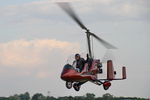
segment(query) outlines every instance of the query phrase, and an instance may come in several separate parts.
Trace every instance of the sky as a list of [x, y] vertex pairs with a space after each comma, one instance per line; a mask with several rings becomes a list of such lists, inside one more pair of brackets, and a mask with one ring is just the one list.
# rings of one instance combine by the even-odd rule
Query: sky
[[[8, 96], [16, 94], [23, 93], [27, 91], [32, 94], [39, 92], [47, 96], [47, 92], [50, 91], [50, 95], [57, 96], [70, 96], [83, 95], [87, 93], [93, 93], [97, 96], [101, 96], [106, 93], [109, 93], [115, 96], [120, 96], [141, 97], [150, 98], [150, 90], [149, 86], [150, 82], [150, 34], [150, 0], [68, 0], [72, 5], [77, 14], [79, 15], [85, 25], [93, 32], [102, 38], [108, 41], [119, 49], [115, 50], [108, 51], [112, 56], [113, 54], [114, 67], [118, 73], [117, 72], [117, 77], [121, 77], [120, 72], [122, 66], [126, 66], [127, 70], [127, 79], [122, 81], [112, 81], [112, 85], [108, 91], [103, 90], [103, 86], [97, 86], [89, 82], [81, 87], [81, 91], [76, 92], [72, 89], [70, 90], [66, 89], [64, 81], [60, 79], [60, 75], [63, 67], [65, 65], [68, 58], [76, 53], [86, 53], [87, 49], [86, 38], [83, 30], [56, 5], [55, 2], [59, 2], [61, 0], [0, 0], [0, 70], [0, 96]], [[104, 47], [95, 40], [93, 40], [94, 55], [96, 59], [97, 58], [102, 59], [107, 51]], [[103, 66], [105, 70], [107, 66]], [[104, 77], [106, 76], [102, 75]]]

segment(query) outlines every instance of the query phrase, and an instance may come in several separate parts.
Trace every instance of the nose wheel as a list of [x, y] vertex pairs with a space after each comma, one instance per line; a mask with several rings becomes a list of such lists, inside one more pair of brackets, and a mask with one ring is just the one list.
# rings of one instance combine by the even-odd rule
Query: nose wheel
[[79, 85], [77, 84], [79, 83], [74, 83], [74, 85], [73, 86], [76, 91], [79, 91], [81, 86]]
[[72, 82], [66, 82], [66, 87], [69, 89], [73, 88], [72, 87]]
[[111, 83], [109, 82], [104, 82], [103, 85], [104, 90], [108, 90], [111, 85]]

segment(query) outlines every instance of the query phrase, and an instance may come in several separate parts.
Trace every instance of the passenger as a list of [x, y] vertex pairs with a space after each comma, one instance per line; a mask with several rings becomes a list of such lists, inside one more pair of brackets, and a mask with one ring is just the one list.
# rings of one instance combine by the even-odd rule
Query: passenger
[[74, 60], [73, 65], [76, 64], [75, 66], [77, 71], [80, 72], [82, 71], [86, 62], [83, 57], [82, 59], [80, 56], [80, 54], [75, 54], [75, 62]]

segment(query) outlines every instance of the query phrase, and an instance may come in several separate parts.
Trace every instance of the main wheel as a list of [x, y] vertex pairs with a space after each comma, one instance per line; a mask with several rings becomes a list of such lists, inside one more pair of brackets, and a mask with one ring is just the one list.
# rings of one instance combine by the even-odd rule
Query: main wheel
[[104, 82], [103, 85], [104, 90], [108, 90], [111, 85], [111, 83], [109, 82]]
[[76, 83], [75, 82], [73, 86], [76, 91], [79, 91], [80, 89], [80, 85], [79, 85]]
[[72, 87], [72, 82], [66, 82], [66, 87], [69, 89], [73, 88]]

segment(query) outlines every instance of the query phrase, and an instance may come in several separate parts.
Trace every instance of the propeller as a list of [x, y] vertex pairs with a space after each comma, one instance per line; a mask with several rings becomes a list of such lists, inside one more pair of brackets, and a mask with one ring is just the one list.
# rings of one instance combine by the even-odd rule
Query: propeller
[[[92, 34], [86, 26], [85, 28], [85, 26], [79, 18], [73, 9], [70, 5], [69, 3], [65, 2], [61, 2], [57, 3], [71, 18], [83, 29], [87, 31], [86, 32], [89, 37], [92, 36], [100, 42], [105, 48], [110, 49], [118, 49], [116, 47], [104, 40], [93, 33]], [[88, 44], [90, 48], [90, 44], [88, 42]]]
[[65, 2], [58, 2], [57, 4], [71, 17], [81, 28], [87, 31], [89, 30], [83, 25], [83, 24], [73, 9], [70, 5], [69, 3]]
[[105, 48], [110, 49], [116, 49], [118, 48], [114, 46], [103, 39], [99, 37], [93, 33], [89, 32], [89, 34], [97, 39]]

